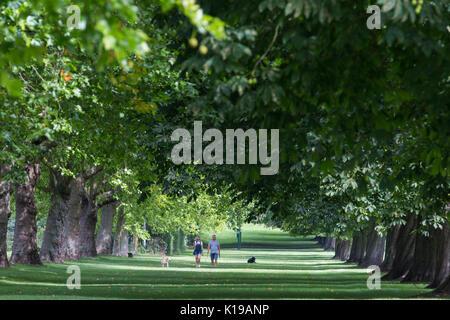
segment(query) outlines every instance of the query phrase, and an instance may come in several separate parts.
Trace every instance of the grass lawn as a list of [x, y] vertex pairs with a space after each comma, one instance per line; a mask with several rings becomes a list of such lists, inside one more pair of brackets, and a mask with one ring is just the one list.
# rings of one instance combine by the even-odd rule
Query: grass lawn
[[[244, 225], [243, 230], [243, 248], [239, 251], [234, 249], [236, 238], [232, 230], [216, 234], [223, 247], [222, 253], [218, 268], [212, 268], [204, 255], [201, 269], [196, 269], [191, 249], [182, 254], [174, 256], [169, 268], [161, 268], [159, 255], [139, 255], [131, 259], [126, 257], [100, 256], [96, 258], [86, 258], [73, 263], [69, 261], [64, 264], [46, 264], [42, 266], [14, 265], [7, 269], [0, 269], [0, 299], [246, 299], [402, 299], [429, 292], [425, 284], [401, 284], [397, 282], [382, 282], [381, 290], [369, 290], [366, 285], [368, 275], [364, 269], [332, 259], [333, 253], [324, 251], [308, 239], [293, 237], [277, 229], [268, 229], [259, 225]], [[65, 284], [69, 275], [65, 272], [70, 264], [79, 265], [81, 272], [81, 290], [69, 290]], [[246, 264], [247, 259], [252, 256], [256, 257], [256, 264]], [[210, 235], [205, 235], [201, 237], [206, 245]]]

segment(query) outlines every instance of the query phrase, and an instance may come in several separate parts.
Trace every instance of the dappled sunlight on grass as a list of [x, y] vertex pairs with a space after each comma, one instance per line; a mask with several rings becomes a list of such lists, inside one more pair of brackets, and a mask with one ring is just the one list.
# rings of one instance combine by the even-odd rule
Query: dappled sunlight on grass
[[[162, 268], [160, 263], [161, 255], [140, 255], [132, 258], [107, 256], [103, 255], [96, 258], [84, 258], [79, 261], [69, 261], [63, 264], [55, 264], [47, 263], [42, 266], [14, 265], [7, 269], [0, 269], [0, 299], [396, 299], [416, 296], [430, 291], [425, 284], [401, 284], [397, 282], [382, 282], [382, 290], [368, 290], [366, 283], [368, 276], [367, 270], [333, 259], [334, 252], [325, 252], [312, 241], [293, 237], [276, 229], [274, 230], [252, 225], [249, 229], [244, 229], [244, 246], [242, 250], [234, 249], [236, 239], [233, 232], [218, 233], [219, 241], [227, 245], [222, 252], [218, 267], [213, 269], [205, 251], [201, 268], [196, 268], [192, 251], [188, 250], [183, 254], [174, 256], [169, 268]], [[81, 272], [81, 290], [70, 290], [65, 286], [69, 275], [65, 272], [70, 264], [79, 265]], [[245, 246], [245, 239], [251, 239], [250, 245], [263, 246], [255, 248]], [[247, 259], [252, 256], [256, 256], [256, 263], [248, 264]]]

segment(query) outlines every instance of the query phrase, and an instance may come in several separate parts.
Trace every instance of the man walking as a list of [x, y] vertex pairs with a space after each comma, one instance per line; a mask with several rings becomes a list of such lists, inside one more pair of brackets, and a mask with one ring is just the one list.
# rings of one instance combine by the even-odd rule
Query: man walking
[[212, 238], [213, 239], [209, 241], [207, 249], [208, 249], [208, 255], [211, 250], [211, 263], [214, 268], [215, 266], [216, 268], [218, 259], [220, 256], [220, 245], [219, 241], [216, 240], [216, 235], [213, 235]]

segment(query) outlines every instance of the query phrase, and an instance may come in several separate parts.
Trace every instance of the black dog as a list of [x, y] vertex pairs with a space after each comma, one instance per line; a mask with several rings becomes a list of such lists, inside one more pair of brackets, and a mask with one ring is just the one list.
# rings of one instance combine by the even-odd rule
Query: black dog
[[133, 253], [128, 253], [128, 257], [131, 258], [133, 258]]
[[250, 263], [255, 263], [256, 258], [254, 257], [250, 257], [252, 258], [249, 258], [247, 262]]

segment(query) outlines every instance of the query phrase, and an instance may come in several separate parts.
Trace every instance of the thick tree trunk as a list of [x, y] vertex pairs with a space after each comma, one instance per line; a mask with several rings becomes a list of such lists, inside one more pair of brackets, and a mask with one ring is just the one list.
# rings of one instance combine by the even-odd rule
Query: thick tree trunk
[[338, 258], [342, 261], [344, 261], [348, 260], [350, 256], [351, 246], [351, 241], [349, 240], [342, 240], [341, 245], [340, 253]]
[[324, 250], [327, 251], [331, 251], [335, 250], [336, 239], [332, 237], [327, 237], [325, 243]]
[[10, 264], [34, 264], [41, 265], [42, 263], [39, 256], [39, 252], [37, 244], [37, 226], [36, 222], [37, 210], [35, 198], [35, 189], [41, 172], [41, 168], [40, 164], [35, 164], [24, 167], [27, 173], [27, 180], [23, 183], [17, 186], [15, 195], [16, 203], [16, 213], [14, 237]]
[[[412, 265], [408, 273], [401, 282], [432, 282], [435, 276], [436, 266], [436, 257], [437, 249], [436, 236], [427, 237], [419, 233], [416, 237], [415, 247]], [[432, 230], [431, 234], [432, 236], [434, 232]]]
[[400, 229], [400, 225], [396, 225], [395, 227], [390, 228], [387, 235], [386, 244], [386, 251], [384, 260], [380, 267], [381, 271], [386, 272], [391, 271], [392, 267], [396, 253], [396, 245]]
[[128, 239], [128, 234], [128, 232], [123, 228], [125, 221], [124, 207], [123, 209], [122, 205], [119, 209], [118, 216], [114, 238], [113, 253], [113, 255], [118, 256], [124, 255], [123, 254], [121, 248], [122, 248], [122, 244], [124, 236], [123, 234], [126, 234], [126, 239]]
[[64, 224], [64, 220], [68, 212], [70, 195], [70, 186], [72, 178], [67, 176], [63, 176], [60, 172], [50, 172], [50, 187], [52, 191], [50, 210], [48, 216], [41, 249], [40, 252], [40, 257], [42, 261], [59, 263], [63, 262], [61, 255], [61, 251], [63, 236]]
[[368, 236], [367, 241], [366, 254], [358, 266], [364, 268], [374, 265], [380, 266], [383, 261], [384, 253], [385, 237], [379, 235], [375, 229], [376, 223], [374, 219], [372, 219], [370, 225], [369, 233]]
[[98, 207], [93, 203], [92, 199], [89, 199], [87, 208], [83, 211], [81, 216], [80, 223], [79, 248], [81, 257], [96, 257], [97, 255], [95, 237], [95, 232], [97, 221]]
[[12, 190], [12, 184], [9, 182], [4, 182], [1, 180], [4, 175], [10, 168], [0, 164], [0, 268], [5, 268], [9, 267], [9, 264], [7, 254], [7, 231], [8, 221], [10, 217], [11, 213], [10, 205]]
[[442, 284], [443, 284], [450, 274], [450, 228], [448, 223], [446, 223], [441, 230], [434, 230], [432, 236], [434, 236], [436, 240], [436, 253], [435, 257], [436, 259], [434, 276], [430, 285], [429, 284], [429, 288], [438, 288]]
[[96, 242], [96, 246], [97, 254], [108, 254], [108, 255], [112, 253], [112, 231], [114, 222], [114, 218], [118, 202], [114, 202], [103, 207], [101, 217], [99, 228], [97, 234]]
[[353, 236], [353, 240], [351, 245], [351, 249], [349, 257], [347, 261], [349, 263], [355, 263], [359, 264], [362, 260], [365, 254], [365, 249], [363, 246], [363, 239], [364, 235], [362, 231], [359, 232]]
[[70, 191], [71, 189], [67, 215], [64, 220], [64, 225], [60, 258], [64, 260], [79, 260], [80, 256], [79, 245], [80, 221], [82, 210], [86, 210], [88, 202], [85, 188], [84, 179], [81, 175], [71, 182]]
[[413, 231], [415, 230], [417, 223], [417, 216], [414, 214], [410, 214], [407, 218], [406, 224], [401, 226], [399, 232], [397, 240], [395, 246], [395, 255], [391, 270], [381, 279], [386, 280], [393, 280], [402, 279], [409, 271], [412, 265], [414, 255], [416, 234]]
[[340, 259], [342, 248], [342, 244], [343, 240], [340, 239], [336, 239], [335, 246], [335, 254], [333, 258], [334, 259]]

